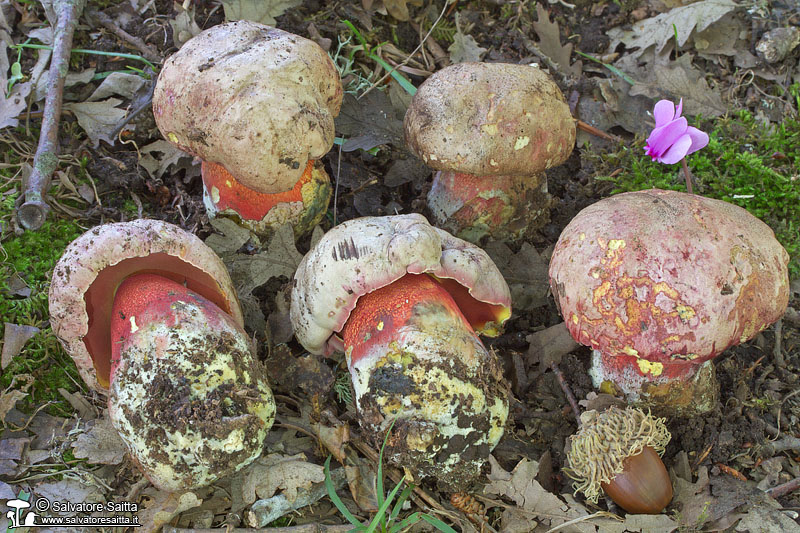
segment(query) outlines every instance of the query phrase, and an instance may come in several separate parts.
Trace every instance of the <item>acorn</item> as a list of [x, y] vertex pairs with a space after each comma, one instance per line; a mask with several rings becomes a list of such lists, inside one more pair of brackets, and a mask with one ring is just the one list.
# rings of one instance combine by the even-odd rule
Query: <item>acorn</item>
[[593, 410], [584, 412], [580, 417], [581, 426], [577, 434], [571, 437], [567, 459], [569, 467], [564, 470], [575, 482], [575, 492], [582, 491], [590, 502], [597, 503], [602, 490], [618, 505], [631, 514], [658, 514], [671, 502], [673, 491], [671, 481], [661, 458], [671, 437], [663, 418], [656, 418], [639, 409], [611, 407], [601, 413]]

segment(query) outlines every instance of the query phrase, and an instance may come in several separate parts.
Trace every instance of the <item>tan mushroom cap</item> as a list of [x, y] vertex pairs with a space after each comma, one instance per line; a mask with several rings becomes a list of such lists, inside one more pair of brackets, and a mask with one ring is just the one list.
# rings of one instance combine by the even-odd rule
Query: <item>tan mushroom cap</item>
[[182, 149], [207, 161], [221, 164], [243, 185], [264, 194], [291, 190], [305, 170], [309, 159], [318, 159], [328, 152], [334, 141], [334, 117], [339, 113], [343, 92], [338, 72], [329, 56], [313, 41], [275, 28], [248, 21], [237, 21], [212, 27], [193, 38], [167, 60], [159, 76], [153, 98], [154, 117], [164, 137]]
[[575, 143], [576, 129], [567, 104], [557, 85], [536, 66], [499, 63], [461, 63], [437, 71], [420, 86], [405, 116], [404, 125], [407, 145], [430, 167], [439, 170], [479, 175], [532, 175], [559, 164], [569, 158]]
[[[290, 315], [297, 339], [308, 351], [317, 354], [329, 354], [342, 348], [342, 342], [335, 334], [341, 330], [360, 296], [390, 284], [408, 273], [417, 274], [427, 273], [441, 280], [456, 300], [488, 310], [496, 321], [484, 325], [488, 333], [510, 317], [511, 300], [509, 288], [493, 261], [483, 250], [430, 225], [423, 215], [408, 214], [382, 217], [365, 217], [347, 221], [331, 229], [303, 259], [295, 274], [291, 302]], [[469, 310], [464, 313], [470, 320]], [[457, 283], [445, 283], [452, 279]]]
[[104, 392], [108, 389], [111, 355], [110, 316], [115, 292], [120, 282], [133, 273], [156, 273], [186, 285], [190, 289], [209, 299], [230, 316], [241, 327], [243, 322], [239, 301], [227, 270], [219, 257], [197, 237], [174, 225], [162, 221], [142, 219], [135, 221], [98, 226], [86, 232], [69, 245], [55, 267], [49, 293], [50, 324], [67, 352], [74, 360], [82, 378], [91, 389]]

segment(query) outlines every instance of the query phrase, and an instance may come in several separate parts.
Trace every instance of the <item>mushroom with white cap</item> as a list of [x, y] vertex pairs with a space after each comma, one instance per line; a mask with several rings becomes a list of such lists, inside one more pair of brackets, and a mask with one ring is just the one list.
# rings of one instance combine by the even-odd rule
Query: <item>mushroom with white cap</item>
[[70, 243], [54, 269], [49, 298], [51, 326], [90, 389], [109, 395], [109, 416], [134, 459], [154, 485], [163, 490], [180, 491], [206, 485], [241, 468], [259, 456], [267, 433], [273, 422], [275, 405], [263, 365], [254, 358], [250, 341], [244, 330], [239, 302], [222, 261], [200, 239], [170, 224], [154, 220], [139, 220], [95, 227]]
[[507, 285], [486, 252], [431, 225], [422, 215], [411, 214], [382, 217], [367, 217], [347, 221], [329, 231], [303, 259], [294, 276], [290, 315], [298, 341], [310, 352], [320, 354], [344, 351], [350, 370], [360, 422], [367, 436], [377, 444], [382, 440], [381, 434], [395, 421], [385, 452], [389, 461], [404, 467], [413, 479], [433, 475], [443, 488], [465, 488], [477, 475], [490, 452], [501, 438], [508, 411], [507, 392], [497, 355], [485, 348], [477, 334], [496, 335], [510, 315], [510, 293]]
[[341, 106], [343, 91], [338, 72], [329, 56], [313, 41], [281, 30], [250, 21], [237, 21], [214, 26], [194, 37], [166, 61], [157, 82], [153, 98], [153, 109], [157, 125], [166, 139], [183, 150], [201, 159], [205, 203], [209, 216], [231, 216], [256, 233], [265, 234], [284, 223], [291, 223], [298, 235], [310, 230], [326, 212], [331, 192], [329, 179], [319, 159], [329, 151], [334, 141], [334, 119]]
[[405, 137], [409, 148], [429, 166], [438, 170], [427, 200], [435, 223], [459, 237], [475, 243], [487, 235], [506, 240], [520, 239], [546, 222], [550, 203], [544, 171], [565, 161], [571, 153], [575, 142], [576, 128], [565, 99], [552, 79], [536, 66], [499, 63], [460, 63], [437, 71], [420, 86], [409, 107], [404, 120]]

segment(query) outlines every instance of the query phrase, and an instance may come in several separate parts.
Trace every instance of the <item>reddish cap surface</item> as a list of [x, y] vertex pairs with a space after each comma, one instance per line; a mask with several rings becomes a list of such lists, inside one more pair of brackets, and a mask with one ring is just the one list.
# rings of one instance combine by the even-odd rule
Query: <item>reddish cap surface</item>
[[243, 325], [240, 305], [227, 270], [217, 255], [197, 237], [171, 224], [156, 220], [143, 220], [103, 225], [89, 230], [69, 245], [55, 267], [49, 294], [50, 321], [54, 332], [75, 362], [81, 376], [90, 388], [102, 391], [108, 389], [111, 357], [110, 317], [115, 292], [121, 281], [133, 273], [155, 273], [182, 284], [210, 300], [231, 316], [238, 325]]
[[667, 365], [696, 364], [709, 359], [731, 346], [750, 339], [782, 315], [788, 303], [788, 255], [767, 225], [740, 207], [721, 201], [679, 192], [654, 189], [617, 195], [600, 201], [581, 211], [564, 230], [554, 250], [550, 266], [551, 289], [569, 330], [576, 340], [608, 355], [636, 357], [638, 372], [658, 377]]

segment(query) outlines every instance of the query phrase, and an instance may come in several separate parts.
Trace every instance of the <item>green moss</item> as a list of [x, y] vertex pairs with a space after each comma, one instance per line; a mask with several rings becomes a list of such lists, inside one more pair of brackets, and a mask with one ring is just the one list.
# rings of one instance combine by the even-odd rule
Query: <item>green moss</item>
[[[767, 223], [790, 255], [790, 275], [793, 279], [800, 277], [800, 174], [800, 120], [788, 116], [781, 124], [766, 126], [756, 121], [750, 112], [742, 110], [726, 117], [694, 124], [710, 134], [709, 145], [688, 157], [687, 162], [696, 179], [696, 193], [739, 205]], [[653, 188], [686, 190], [681, 165], [665, 165], [651, 160], [644, 152], [645, 139], [638, 139], [630, 148], [624, 147], [612, 154], [585, 154], [597, 167], [597, 179], [612, 182], [614, 193]], [[618, 167], [624, 170], [613, 178], [608, 176]]]
[[[67, 415], [73, 411], [57, 390], [61, 387], [73, 393], [81, 382], [73, 362], [63, 350], [49, 326], [48, 317], [48, 290], [53, 267], [67, 245], [85, 230], [72, 221], [54, 219], [51, 213], [51, 218], [40, 230], [16, 235], [9, 232], [0, 238], [0, 314], [5, 322], [38, 327], [42, 331], [26, 343], [20, 354], [16, 355], [0, 376], [0, 387], [5, 390], [17, 374], [29, 374], [34, 378], [29, 395], [21, 406], [27, 410], [49, 401], [55, 403], [49, 408], [50, 414]], [[0, 204], [0, 220], [8, 221], [13, 215], [14, 200], [19, 194], [10, 190], [11, 184], [6, 184], [6, 190], [0, 190], [4, 200]], [[22, 279], [30, 290], [30, 296], [15, 294], [9, 285], [10, 279], [16, 275]], [[4, 334], [4, 326], [0, 325], [0, 336]]]

